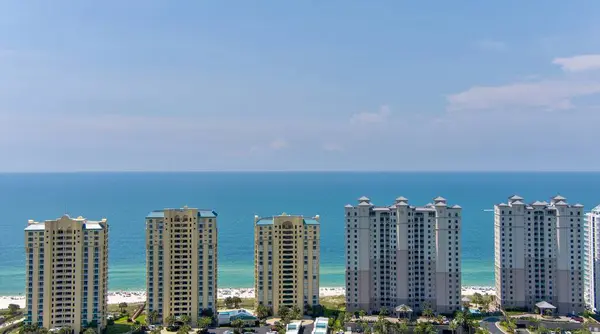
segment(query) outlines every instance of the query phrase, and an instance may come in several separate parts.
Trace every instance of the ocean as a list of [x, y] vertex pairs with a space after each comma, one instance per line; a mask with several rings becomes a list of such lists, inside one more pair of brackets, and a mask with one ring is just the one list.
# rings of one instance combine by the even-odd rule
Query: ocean
[[184, 206], [213, 209], [218, 212], [219, 288], [253, 287], [253, 215], [266, 216], [285, 213], [321, 216], [321, 287], [344, 286], [344, 204], [355, 204], [360, 196], [367, 195], [375, 205], [389, 205], [400, 195], [407, 197], [411, 205], [424, 205], [439, 195], [448, 199], [449, 203], [463, 206], [462, 239], [462, 259], [463, 285], [493, 286], [494, 277], [494, 254], [493, 213], [485, 210], [517, 193], [528, 201], [545, 200], [559, 193], [567, 198], [570, 203], [580, 202], [589, 210], [600, 202], [600, 173], [416, 173], [358, 172], [200, 172], [196, 173], [90, 173], [0, 174], [0, 295], [18, 295], [24, 292], [24, 230], [28, 219], [41, 220], [58, 218], [65, 213], [95, 220], [106, 217], [110, 223], [109, 246], [109, 290], [141, 290], [145, 288], [145, 216], [150, 210]]

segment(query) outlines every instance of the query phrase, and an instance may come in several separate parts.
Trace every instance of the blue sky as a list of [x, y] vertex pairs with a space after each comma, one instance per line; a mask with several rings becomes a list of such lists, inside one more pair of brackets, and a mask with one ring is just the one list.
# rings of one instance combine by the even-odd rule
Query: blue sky
[[13, 1], [0, 1], [0, 157], [0, 171], [209, 170], [599, 170], [600, 83], [600, 2], [596, 1], [240, 1]]

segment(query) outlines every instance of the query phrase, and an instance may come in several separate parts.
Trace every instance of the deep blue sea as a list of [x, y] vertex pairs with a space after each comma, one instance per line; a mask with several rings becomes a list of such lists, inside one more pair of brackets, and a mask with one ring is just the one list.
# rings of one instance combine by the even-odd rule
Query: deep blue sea
[[377, 205], [390, 205], [398, 195], [404, 195], [412, 205], [424, 205], [440, 194], [451, 203], [463, 206], [462, 243], [463, 285], [494, 285], [493, 254], [493, 212], [484, 212], [516, 192], [530, 201], [547, 199], [558, 192], [572, 203], [581, 202], [588, 210], [600, 202], [600, 173], [388, 173], [314, 172], [212, 173], [71, 173], [49, 174], [0, 174], [0, 295], [17, 295], [24, 291], [24, 230], [28, 219], [41, 220], [57, 218], [66, 212], [74, 216], [81, 215], [93, 220], [106, 217], [110, 223], [109, 290], [136, 290], [145, 288], [145, 216], [150, 210], [185, 206], [213, 209], [218, 212], [219, 246], [219, 287], [251, 287], [253, 283], [253, 215], [265, 216], [285, 213], [321, 216], [321, 286], [344, 286], [344, 204], [356, 204], [356, 199], [365, 194]]

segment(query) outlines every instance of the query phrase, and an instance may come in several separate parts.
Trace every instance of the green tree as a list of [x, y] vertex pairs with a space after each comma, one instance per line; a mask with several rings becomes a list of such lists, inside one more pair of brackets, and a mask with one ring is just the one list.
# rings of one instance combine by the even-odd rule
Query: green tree
[[224, 301], [226, 308], [230, 308], [229, 309], [234, 307], [234, 305], [233, 298], [231, 297], [226, 297]]
[[401, 334], [405, 334], [409, 332], [409, 330], [408, 325], [406, 321], [403, 321], [396, 324], [396, 328], [397, 332]]
[[423, 310], [423, 316], [425, 316], [425, 317], [430, 319], [432, 318], [434, 314], [432, 309], [428, 306]]
[[231, 322], [231, 326], [235, 329], [237, 333], [241, 333], [241, 332], [242, 327], [243, 329], [244, 323], [243, 321], [239, 319], [236, 319]]
[[278, 316], [282, 319], [287, 318], [288, 314], [290, 313], [290, 309], [288, 307], [284, 306], [279, 309]]
[[451, 321], [449, 325], [449, 329], [451, 330], [453, 334], [455, 334], [457, 329], [460, 327], [458, 323], [455, 321]]
[[291, 309], [290, 312], [290, 316], [291, 320], [297, 320], [302, 318], [302, 312], [298, 306], [294, 305]]
[[153, 324], [157, 323], [159, 316], [159, 314], [155, 309], [147, 314], [147, 316], [146, 320], [148, 324]]
[[82, 333], [85, 334], [97, 334], [95, 330], [92, 328], [88, 328]]
[[62, 327], [58, 332], [58, 334], [72, 334], [73, 330], [69, 327], [68, 326], [66, 327]]
[[256, 308], [255, 313], [256, 311], [256, 314], [259, 319], [263, 319], [267, 318], [270, 314], [270, 309], [266, 306], [262, 304], [259, 304]]
[[129, 305], [125, 302], [121, 302], [121, 304], [120, 302], [118, 306], [119, 308], [121, 313], [125, 313], [128, 306]]
[[232, 301], [234, 309], [235, 308], [240, 308], [242, 301], [243, 300], [239, 297], [237, 296], [233, 296], [235, 297], [232, 297]]
[[177, 332], [177, 334], [187, 334], [191, 331], [191, 327], [188, 325], [182, 325]]
[[158, 328], [156, 328], [149, 333], [153, 334], [161, 334], [162, 332], [162, 327]]
[[11, 315], [14, 315], [19, 311], [20, 307], [19, 305], [15, 304], [9, 304], [8, 307], [9, 311]]
[[433, 334], [437, 333], [436, 329], [434, 327], [431, 323], [427, 322], [420, 322], [415, 327], [414, 332], [417, 334]]
[[141, 324], [137, 323], [135, 323], [131, 328], [131, 332], [134, 334], [138, 334], [143, 333], [143, 330]]
[[190, 323], [191, 319], [189, 315], [182, 315], [179, 320], [185, 324], [188, 325]]
[[366, 317], [366, 311], [361, 309], [361, 310], [358, 311], [359, 315], [359, 318], [362, 319], [365, 315]]
[[171, 315], [167, 316], [164, 320], [164, 322], [168, 325], [166, 326], [171, 326], [175, 323], [176, 319], [173, 315]]
[[379, 311], [379, 315], [384, 317], [389, 315], [389, 310], [385, 307], [381, 307]]
[[212, 323], [212, 319], [209, 317], [202, 317], [198, 319], [197, 324], [199, 328], [208, 328]]

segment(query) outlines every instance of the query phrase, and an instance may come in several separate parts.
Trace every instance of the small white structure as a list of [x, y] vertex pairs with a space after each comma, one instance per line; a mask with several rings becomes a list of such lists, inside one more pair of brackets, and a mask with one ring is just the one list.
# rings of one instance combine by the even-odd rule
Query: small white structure
[[313, 334], [327, 334], [328, 332], [328, 327], [329, 319], [325, 317], [319, 317], [315, 319], [314, 326], [312, 333]]
[[286, 334], [296, 334], [300, 333], [300, 329], [301, 329], [303, 324], [302, 321], [294, 321], [287, 324], [286, 329]]

